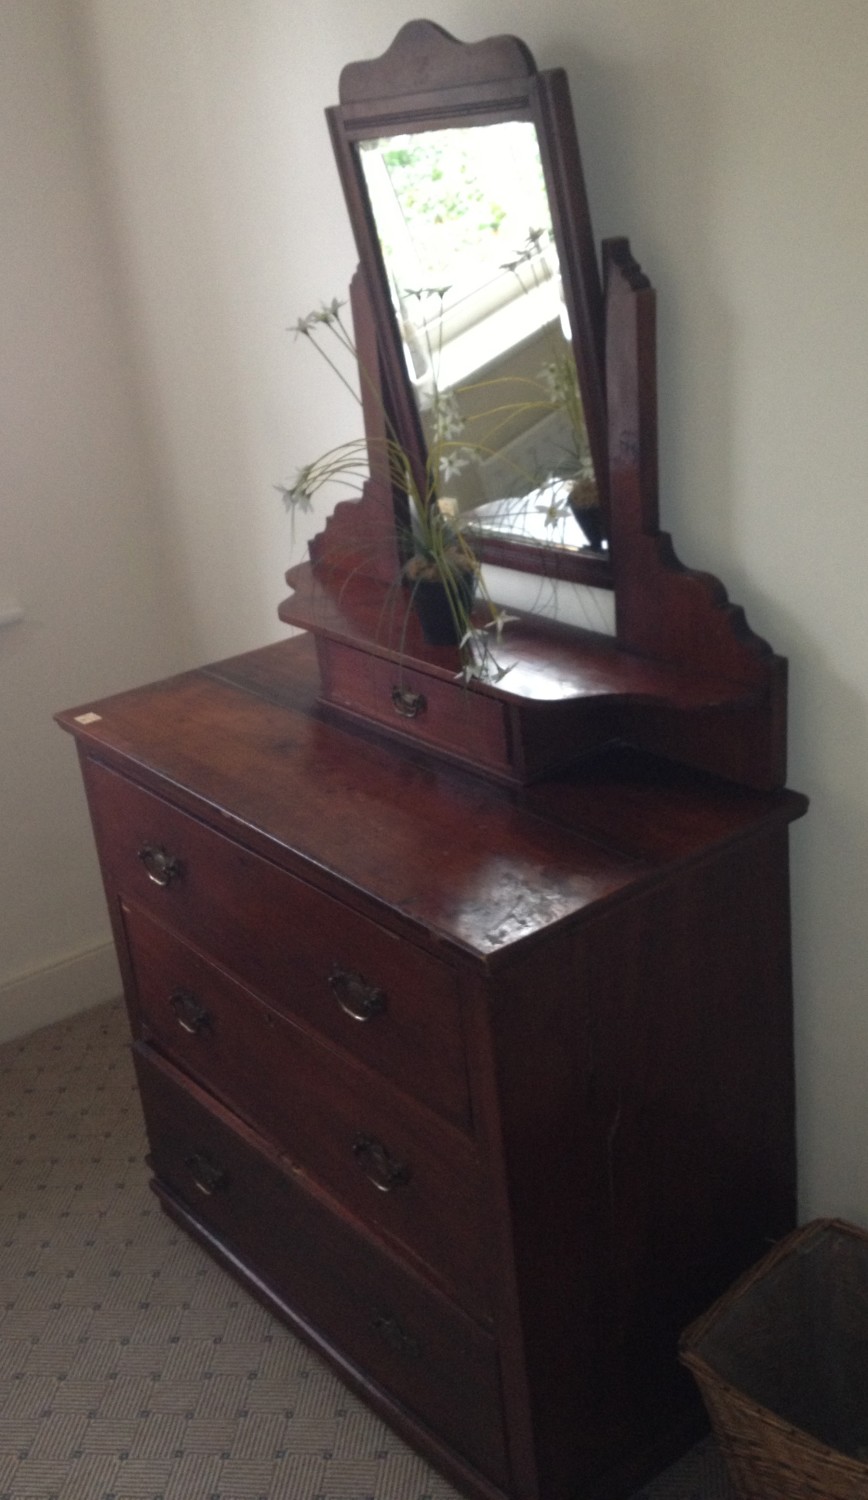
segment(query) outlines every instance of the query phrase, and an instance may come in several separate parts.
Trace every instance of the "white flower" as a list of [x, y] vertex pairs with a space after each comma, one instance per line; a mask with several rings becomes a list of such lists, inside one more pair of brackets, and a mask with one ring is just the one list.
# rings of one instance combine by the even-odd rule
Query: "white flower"
[[561, 520], [565, 518], [568, 512], [568, 501], [553, 501], [545, 505], [536, 506], [536, 510], [544, 516], [546, 526], [554, 526]]
[[462, 414], [454, 391], [436, 392], [433, 417], [434, 421], [434, 435], [436, 440], [441, 441], [455, 440], [462, 435], [465, 429], [465, 420]]
[[496, 609], [491, 620], [483, 627], [486, 630], [494, 630], [498, 642], [502, 637], [504, 627], [509, 623], [518, 622], [519, 617], [511, 614], [502, 609]]
[[459, 450], [451, 452], [445, 452], [440, 456], [438, 465], [441, 476], [445, 481], [449, 481], [461, 472], [468, 466], [469, 458], [465, 456], [467, 450]]

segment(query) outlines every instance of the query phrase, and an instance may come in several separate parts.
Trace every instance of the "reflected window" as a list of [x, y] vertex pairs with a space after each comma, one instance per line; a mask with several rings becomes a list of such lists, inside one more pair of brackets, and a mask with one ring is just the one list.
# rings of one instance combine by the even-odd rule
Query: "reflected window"
[[[599, 500], [580, 393], [553, 225], [535, 124], [525, 120], [409, 133], [360, 142], [358, 149], [411, 384], [428, 451], [430, 472], [440, 494], [451, 498], [460, 513], [474, 512], [474, 526], [482, 532], [532, 537], [538, 525], [537, 506], [551, 507], [549, 486], [557, 482], [558, 514], [571, 523], [580, 491], [583, 506], [598, 507]], [[579, 527], [559, 544], [600, 550]], [[491, 503], [528, 498], [531, 510], [522, 526], [517, 509]], [[544, 527], [548, 540], [555, 541], [555, 527]]]
[[515, 120], [504, 124], [403, 135], [362, 143], [361, 158], [396, 311], [405, 342], [411, 378], [424, 395], [427, 387], [450, 388], [550, 322], [567, 320], [560, 296], [559, 269], [535, 126]]

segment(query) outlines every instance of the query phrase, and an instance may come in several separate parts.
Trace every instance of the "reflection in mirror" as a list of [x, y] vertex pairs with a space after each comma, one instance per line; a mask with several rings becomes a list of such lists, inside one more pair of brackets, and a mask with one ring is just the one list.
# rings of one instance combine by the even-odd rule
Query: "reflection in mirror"
[[407, 371], [440, 492], [476, 533], [577, 550], [605, 551], [599, 496], [577, 376], [570, 325], [535, 124], [514, 119], [496, 124], [434, 130], [361, 141], [357, 147], [402, 340]]

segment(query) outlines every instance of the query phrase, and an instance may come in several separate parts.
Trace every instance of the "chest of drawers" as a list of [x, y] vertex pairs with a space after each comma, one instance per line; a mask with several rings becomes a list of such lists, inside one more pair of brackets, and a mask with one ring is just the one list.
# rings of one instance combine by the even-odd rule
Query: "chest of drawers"
[[295, 640], [60, 716], [77, 737], [127, 997], [156, 1190], [163, 1207], [322, 1354], [403, 1434], [467, 1493], [482, 1500], [596, 1500], [625, 1495], [689, 1439], [697, 1413], [674, 1354], [678, 1330], [795, 1219], [786, 826], [805, 806], [795, 794], [751, 794], [614, 750], [570, 774], [517, 794], [319, 717], [309, 645]]

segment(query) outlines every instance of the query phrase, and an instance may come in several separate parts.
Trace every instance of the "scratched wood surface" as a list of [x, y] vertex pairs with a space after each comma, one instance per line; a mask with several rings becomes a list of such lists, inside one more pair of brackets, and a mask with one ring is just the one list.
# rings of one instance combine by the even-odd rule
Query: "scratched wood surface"
[[[599, 757], [537, 787], [515, 792], [393, 746], [372, 732], [343, 730], [324, 722], [316, 708], [317, 675], [309, 639], [291, 640], [58, 716], [94, 754], [138, 768], [144, 784], [172, 791], [190, 810], [210, 813], [261, 852], [339, 877], [348, 896], [376, 902], [420, 929], [488, 961], [504, 950], [643, 884], [664, 863], [691, 858], [748, 833], [759, 819], [788, 821], [802, 812], [805, 801], [794, 794], [756, 794], [627, 754]], [[99, 713], [95, 723], [76, 722], [89, 712]]]
[[[331, 724], [318, 708], [315, 652], [301, 637], [67, 712], [59, 720], [79, 741], [142, 1074], [157, 1189], [166, 1208], [277, 1313], [304, 1334], [390, 1422], [475, 1500], [622, 1500], [694, 1437], [699, 1398], [677, 1361], [678, 1333], [795, 1219], [787, 825], [806, 805], [797, 794], [754, 792], [614, 746], [531, 788], [508, 789], [360, 727]], [[335, 967], [389, 993], [388, 1022], [368, 1028], [343, 1014], [331, 990]], [[199, 994], [212, 1020], [205, 1047], [165, 1011], [179, 987]], [[346, 1291], [361, 1277], [363, 1299], [394, 1298], [385, 1326], [399, 1350], [354, 1320], [361, 1304]], [[374, 1192], [358, 1170], [357, 1129], [362, 1128], [374, 1178], [401, 1165], [401, 1192]], [[152, 880], [139, 853], [153, 839], [184, 874], [166, 888]], [[203, 1154], [228, 1159], [215, 1193], [188, 1179]], [[306, 1250], [284, 1230], [295, 1215], [310, 1240]], [[459, 1354], [467, 1365], [466, 1389], [451, 1378]], [[421, 1365], [413, 1351], [430, 1345], [438, 1359]]]

